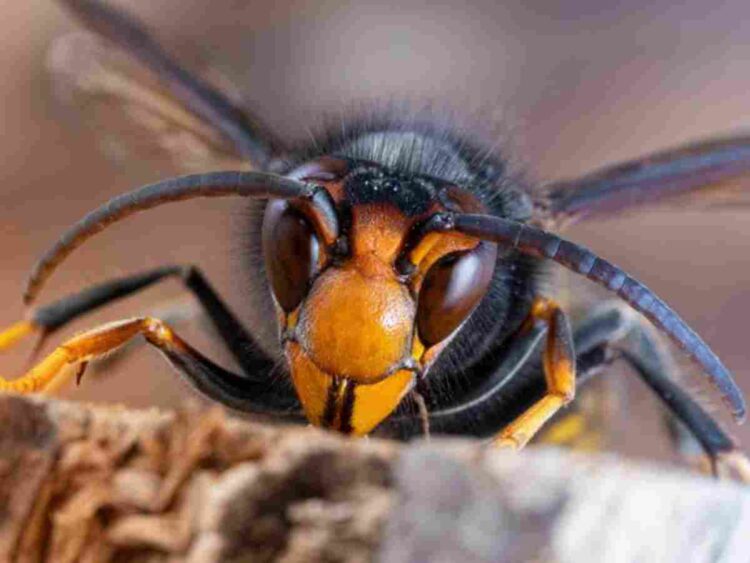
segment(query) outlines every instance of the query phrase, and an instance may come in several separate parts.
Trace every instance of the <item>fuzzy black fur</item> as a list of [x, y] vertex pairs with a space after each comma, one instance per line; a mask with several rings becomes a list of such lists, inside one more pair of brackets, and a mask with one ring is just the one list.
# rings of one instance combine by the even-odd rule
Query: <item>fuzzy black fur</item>
[[[408, 215], [415, 215], [424, 211], [434, 198], [435, 186], [449, 182], [473, 192], [493, 215], [523, 221], [530, 217], [531, 207], [528, 187], [517, 177], [509, 173], [506, 160], [486, 144], [479, 144], [459, 134], [456, 128], [422, 113], [405, 119], [391, 112], [381, 115], [352, 120], [336, 127], [329, 127], [313, 141], [274, 165], [278, 171], [285, 172], [304, 162], [326, 155], [341, 157], [358, 164], [346, 185], [352, 202], [389, 201]], [[427, 401], [429, 410], [439, 410], [459, 402], [481, 384], [500, 356], [506, 341], [525, 318], [537, 289], [542, 267], [538, 260], [501, 250], [498, 256], [495, 273], [488, 293], [443, 352], [427, 376]], [[254, 251], [250, 255], [248, 283], [253, 287], [254, 307], [262, 307], [270, 301], [264, 277], [257, 274], [263, 263], [260, 251], [260, 207], [253, 205], [246, 240]], [[472, 433], [478, 430], [472, 421], [467, 421], [467, 427], [455, 430]], [[268, 309], [260, 317], [272, 322], [273, 314]], [[408, 413], [410, 407], [407, 403], [399, 411]]]

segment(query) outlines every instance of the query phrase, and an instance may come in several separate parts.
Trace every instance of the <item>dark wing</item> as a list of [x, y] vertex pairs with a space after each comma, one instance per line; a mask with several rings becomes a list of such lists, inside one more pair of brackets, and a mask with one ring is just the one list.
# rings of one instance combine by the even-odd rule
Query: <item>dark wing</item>
[[590, 217], [603, 217], [623, 213], [646, 206], [651, 207], [665, 205], [677, 208], [734, 207], [750, 205], [750, 135], [712, 140], [657, 153], [643, 158], [600, 170], [577, 179], [550, 183], [545, 186], [541, 212], [542, 220], [554, 225], [566, 224]]
[[180, 170], [193, 172], [219, 168], [262, 167], [278, 152], [280, 145], [259, 123], [221, 91], [193, 75], [168, 56], [139, 23], [104, 3], [91, 0], [63, 0], [64, 4], [94, 33], [76, 33], [58, 39], [51, 48], [48, 63], [57, 91], [66, 102], [81, 110], [80, 115], [102, 135], [104, 150], [116, 160], [149, 161], [170, 160]]

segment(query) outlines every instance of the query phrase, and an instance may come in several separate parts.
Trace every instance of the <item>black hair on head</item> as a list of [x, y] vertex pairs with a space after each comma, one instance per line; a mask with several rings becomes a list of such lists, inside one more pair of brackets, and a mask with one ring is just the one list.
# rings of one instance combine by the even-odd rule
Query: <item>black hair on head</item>
[[426, 106], [416, 109], [405, 103], [392, 103], [387, 105], [377, 104], [359, 111], [353, 111], [324, 119], [322, 125], [311, 132], [311, 140], [297, 146], [284, 163], [282, 172], [290, 170], [295, 166], [323, 155], [331, 155], [378, 165], [395, 177], [432, 179], [470, 189], [494, 214], [525, 221], [530, 215], [529, 189], [521, 175], [511, 170], [499, 134], [485, 122], [470, 118], [448, 109]]

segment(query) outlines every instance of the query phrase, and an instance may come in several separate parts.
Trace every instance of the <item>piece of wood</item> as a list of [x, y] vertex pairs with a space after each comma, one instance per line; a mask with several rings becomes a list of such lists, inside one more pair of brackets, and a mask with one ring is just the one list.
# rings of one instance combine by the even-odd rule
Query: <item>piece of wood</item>
[[202, 562], [235, 561], [459, 561], [463, 563], [498, 561], [746, 561], [750, 559], [750, 493], [744, 487], [677, 472], [635, 466], [605, 456], [585, 457], [554, 450], [530, 450], [521, 454], [487, 450], [473, 441], [437, 440], [406, 445], [377, 440], [347, 439], [312, 428], [271, 426], [227, 418], [220, 409], [168, 413], [83, 405], [7, 395], [0, 397], [0, 561], [179, 561]]

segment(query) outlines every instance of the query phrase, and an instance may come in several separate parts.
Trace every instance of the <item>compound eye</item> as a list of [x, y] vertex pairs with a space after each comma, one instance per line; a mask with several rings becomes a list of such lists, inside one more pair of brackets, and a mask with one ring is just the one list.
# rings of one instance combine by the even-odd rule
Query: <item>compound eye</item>
[[302, 213], [283, 200], [276, 200], [268, 203], [264, 216], [262, 230], [262, 243], [266, 273], [276, 299], [285, 312], [292, 312], [300, 303], [308, 291], [309, 284], [316, 270], [319, 258], [320, 244], [312, 226]]
[[425, 346], [430, 347], [442, 341], [455, 331], [468, 317], [487, 292], [493, 276], [496, 258], [496, 244], [482, 242], [472, 250], [451, 253], [443, 257], [430, 267], [420, 289], [416, 319], [419, 336]]

